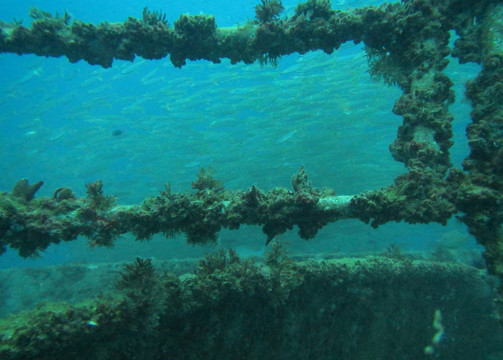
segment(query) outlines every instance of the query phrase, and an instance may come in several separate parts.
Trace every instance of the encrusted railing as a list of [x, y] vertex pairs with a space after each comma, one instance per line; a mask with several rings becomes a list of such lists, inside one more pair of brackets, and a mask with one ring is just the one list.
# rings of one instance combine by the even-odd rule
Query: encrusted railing
[[[26, 179], [18, 182], [12, 192], [0, 194], [0, 244], [2, 251], [8, 246], [18, 250], [21, 256], [30, 256], [52, 244], [75, 239], [79, 234], [91, 238], [91, 244], [111, 246], [119, 234], [130, 232], [138, 239], [145, 239], [155, 233], [185, 233], [189, 242], [196, 243], [214, 240], [221, 227], [235, 229], [244, 224], [262, 225], [268, 241], [297, 224], [301, 238], [310, 239], [327, 223], [346, 218], [357, 218], [375, 227], [390, 221], [405, 221], [411, 223], [445, 222], [456, 213], [486, 250], [485, 257], [489, 271], [503, 279], [503, 95], [502, 2], [486, 0], [414, 0], [344, 11], [332, 10], [327, 0], [313, 0], [299, 4], [292, 17], [279, 17], [282, 8], [280, 0], [264, 0], [256, 8], [257, 20], [234, 28], [218, 28], [213, 17], [205, 15], [181, 15], [171, 28], [163, 13], [145, 10], [142, 19], [129, 18], [123, 23], [103, 23], [96, 25], [70, 19], [70, 15], [54, 16], [39, 10], [32, 10], [33, 22], [29, 28], [19, 24], [0, 23], [0, 51], [22, 54], [31, 53], [42, 56], [66, 56], [72, 62], [82, 60], [109, 68], [115, 59], [133, 60], [137, 56], [152, 60], [170, 55], [173, 64], [179, 68], [188, 60], [204, 59], [215, 62], [228, 57], [233, 64], [239, 62], [275, 63], [280, 56], [296, 52], [302, 53], [319, 49], [331, 53], [347, 40], [365, 44], [372, 75], [399, 86], [403, 92], [392, 110], [404, 118], [396, 139], [390, 147], [393, 157], [407, 166], [408, 172], [397, 177], [394, 184], [382, 189], [349, 196], [336, 196], [334, 191], [312, 189], [303, 168], [292, 179], [293, 192], [283, 188], [275, 188], [265, 193], [254, 187], [241, 191], [227, 191], [208, 172], [202, 171], [193, 185], [194, 193], [174, 194], [168, 189], [136, 206], [115, 206], [113, 198], [103, 195], [101, 182], [87, 184], [87, 197], [77, 199], [69, 188], [56, 189], [52, 198], [33, 198], [41, 183], [30, 186]], [[473, 105], [472, 122], [466, 129], [471, 152], [464, 162], [464, 172], [451, 167], [449, 152], [452, 142], [451, 116], [447, 109], [454, 99], [451, 80], [443, 71], [448, 63], [447, 55], [455, 56], [462, 62], [477, 62], [483, 66], [477, 78], [468, 83], [466, 95]], [[451, 29], [459, 35], [452, 50], [448, 45]]]

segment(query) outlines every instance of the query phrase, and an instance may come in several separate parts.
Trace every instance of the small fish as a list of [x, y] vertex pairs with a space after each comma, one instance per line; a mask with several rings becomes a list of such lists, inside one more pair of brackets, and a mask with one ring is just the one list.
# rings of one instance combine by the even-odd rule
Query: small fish
[[183, 166], [186, 168], [192, 168], [200, 165], [200, 161], [194, 161], [189, 163]]
[[125, 132], [121, 129], [116, 129], [112, 131], [112, 136], [115, 136], [116, 137], [121, 135]]
[[282, 136], [276, 143], [279, 144], [281, 144], [287, 141], [288, 140], [297, 133], [297, 130], [295, 129]]
[[100, 76], [94, 76], [89, 78], [88, 78], [82, 82], [80, 84], [81, 87], [87, 87], [91, 85], [95, 85], [98, 83], [99, 83], [103, 82], [103, 78]]
[[281, 72], [283, 74], [287, 74], [297, 72], [301, 70], [306, 67], [306, 63], [302, 62], [299, 62], [295, 64], [290, 66]]
[[123, 68], [120, 72], [120, 74], [124, 75], [133, 72], [137, 71], [139, 67], [146, 63], [146, 60], [142, 59], [142, 60], [134, 62], [134, 63], [130, 65]]
[[30, 80], [35, 77], [40, 77], [43, 71], [41, 66], [29, 72], [18, 81], [18, 84], [22, 84]]

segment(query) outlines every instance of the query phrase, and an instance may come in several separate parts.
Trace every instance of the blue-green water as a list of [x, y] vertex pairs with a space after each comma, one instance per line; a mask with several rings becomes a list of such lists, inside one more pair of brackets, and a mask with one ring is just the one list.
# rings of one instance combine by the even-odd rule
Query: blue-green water
[[[247, 189], [253, 184], [266, 191], [275, 186], [289, 187], [291, 177], [304, 164], [314, 186], [334, 188], [338, 195], [351, 195], [391, 184], [396, 176], [405, 171], [403, 164], [393, 161], [388, 149], [402, 120], [391, 112], [394, 102], [400, 95], [400, 90], [372, 80], [368, 73], [366, 57], [361, 45], [347, 43], [331, 55], [318, 52], [282, 57], [277, 66], [214, 64], [205, 61], [191, 62], [181, 69], [174, 68], [168, 59], [149, 61], [139, 58], [134, 62], [116, 61], [111, 69], [105, 69], [82, 62], [71, 64], [64, 58], [44, 58], [28, 55], [0, 54], [0, 137], [1, 191], [9, 191], [20, 178], [46, 183], [36, 196], [50, 196], [60, 186], [68, 186], [79, 196], [85, 196], [85, 183], [103, 179], [105, 194], [116, 194], [120, 204], [136, 204], [164, 189], [164, 183], [170, 183], [174, 191], [182, 192], [189, 189], [200, 168], [212, 167], [227, 189]], [[475, 240], [468, 235], [464, 226], [452, 221], [445, 227], [438, 225], [387, 224], [376, 230], [355, 220], [346, 220], [327, 226], [310, 242], [299, 239], [295, 230], [283, 235], [293, 253], [348, 252], [381, 252], [393, 243], [405, 250], [431, 250], [444, 241], [450, 249], [476, 248]], [[221, 2], [185, 1], [151, 2], [102, 0], [98, 1], [75, 1], [63, 4], [53, 1], [19, 1], [3, 7], [1, 17], [7, 21], [17, 19], [29, 23], [28, 13], [31, 5], [52, 12], [67, 10], [75, 18], [95, 23], [103, 21], [123, 21], [129, 16], [140, 17], [144, 6], [165, 11], [171, 24], [181, 13], [214, 14], [218, 26], [231, 26], [253, 18], [255, 1]], [[112, 249], [90, 249], [85, 239], [52, 246], [37, 259], [20, 259], [15, 252], [9, 251], [0, 257], [0, 268], [33, 266], [77, 262], [101, 262], [130, 261], [138, 256], [162, 259], [197, 257], [214, 248], [186, 246], [183, 237], [167, 240], [159, 236], [148, 242], [138, 243], [125, 234]], [[477, 74], [479, 68], [472, 64], [460, 66], [454, 58], [446, 71], [455, 83], [457, 99], [451, 110], [454, 115], [455, 144], [452, 150], [452, 161], [457, 168], [468, 153], [464, 132], [469, 120], [470, 107], [463, 101], [463, 83]], [[259, 254], [264, 251], [265, 236], [258, 227], [243, 227], [238, 231], [222, 231], [217, 247], [235, 247], [242, 256]], [[333, 1], [333, 8], [345, 9], [380, 3], [380, 1]], [[296, 1], [284, 1], [285, 15], [293, 12]]]

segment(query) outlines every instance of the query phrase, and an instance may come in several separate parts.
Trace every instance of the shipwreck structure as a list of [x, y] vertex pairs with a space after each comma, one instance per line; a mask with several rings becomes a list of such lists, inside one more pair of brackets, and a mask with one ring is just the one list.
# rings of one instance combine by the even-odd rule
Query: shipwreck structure
[[[242, 224], [262, 226], [268, 241], [297, 225], [300, 237], [310, 239], [326, 224], [343, 219], [356, 218], [375, 227], [391, 221], [404, 221], [411, 223], [447, 222], [454, 215], [468, 226], [469, 231], [485, 249], [484, 256], [489, 272], [503, 279], [503, 2], [498, 0], [412, 0], [342, 11], [332, 9], [328, 0], [311, 0], [299, 4], [291, 17], [280, 16], [282, 6], [280, 0], [263, 0], [256, 8], [256, 20], [231, 28], [218, 28], [213, 16], [205, 15], [181, 15], [171, 27], [162, 13], [145, 10], [141, 19], [129, 18], [122, 23], [102, 23], [97, 25], [71, 19], [68, 15], [54, 16], [39, 10], [32, 10], [33, 23], [29, 26], [0, 22], [0, 52], [58, 57], [66, 56], [70, 62], [84, 61], [105, 67], [112, 67], [114, 59], [133, 60], [137, 55], [146, 59], [157, 59], [169, 56], [174, 66], [181, 67], [189, 60], [208, 60], [216, 63], [227, 57], [233, 63], [275, 63], [279, 57], [295, 52], [302, 53], [320, 49], [330, 54], [346, 42], [364, 43], [372, 75], [388, 83], [396, 84], [403, 92], [391, 111], [404, 117], [390, 150], [395, 160], [403, 162], [408, 170], [387, 187], [351, 196], [339, 196], [330, 190], [319, 190], [312, 187], [303, 168], [292, 177], [292, 190], [280, 187], [264, 192], [254, 186], [241, 191], [228, 191], [206, 171], [202, 170], [194, 184], [192, 193], [173, 193], [169, 188], [139, 205], [116, 205], [112, 197], [104, 195], [101, 182], [87, 184], [87, 198], [77, 198], [69, 188], [58, 188], [52, 198], [34, 198], [42, 183], [31, 184], [25, 179], [19, 181], [11, 192], [0, 193], [0, 252], [11, 246], [23, 257], [31, 256], [53, 243], [75, 240], [80, 234], [88, 237], [93, 245], [111, 246], [118, 235], [130, 232], [138, 239], [148, 239], [152, 234], [162, 233], [168, 236], [182, 232], [192, 244], [213, 241], [221, 228], [237, 229]], [[471, 152], [463, 163], [464, 171], [453, 168], [449, 156], [452, 134], [449, 106], [454, 100], [451, 79], [443, 72], [451, 55], [462, 63], [475, 62], [482, 66], [477, 77], [466, 84], [466, 95], [474, 108], [466, 132]], [[449, 39], [453, 32], [458, 36], [453, 48], [449, 47]], [[503, 285], [498, 300], [503, 302]]]

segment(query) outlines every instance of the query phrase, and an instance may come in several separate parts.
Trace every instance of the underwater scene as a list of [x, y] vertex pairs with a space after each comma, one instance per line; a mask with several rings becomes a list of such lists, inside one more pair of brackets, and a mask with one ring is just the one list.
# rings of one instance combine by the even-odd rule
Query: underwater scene
[[70, 2], [21, 0], [2, 7], [0, 22], [0, 359], [488, 359], [503, 359], [503, 4], [502, 0], [407, 0], [395, 2], [372, 0], [240, 0], [235, 2], [78, 0]]

